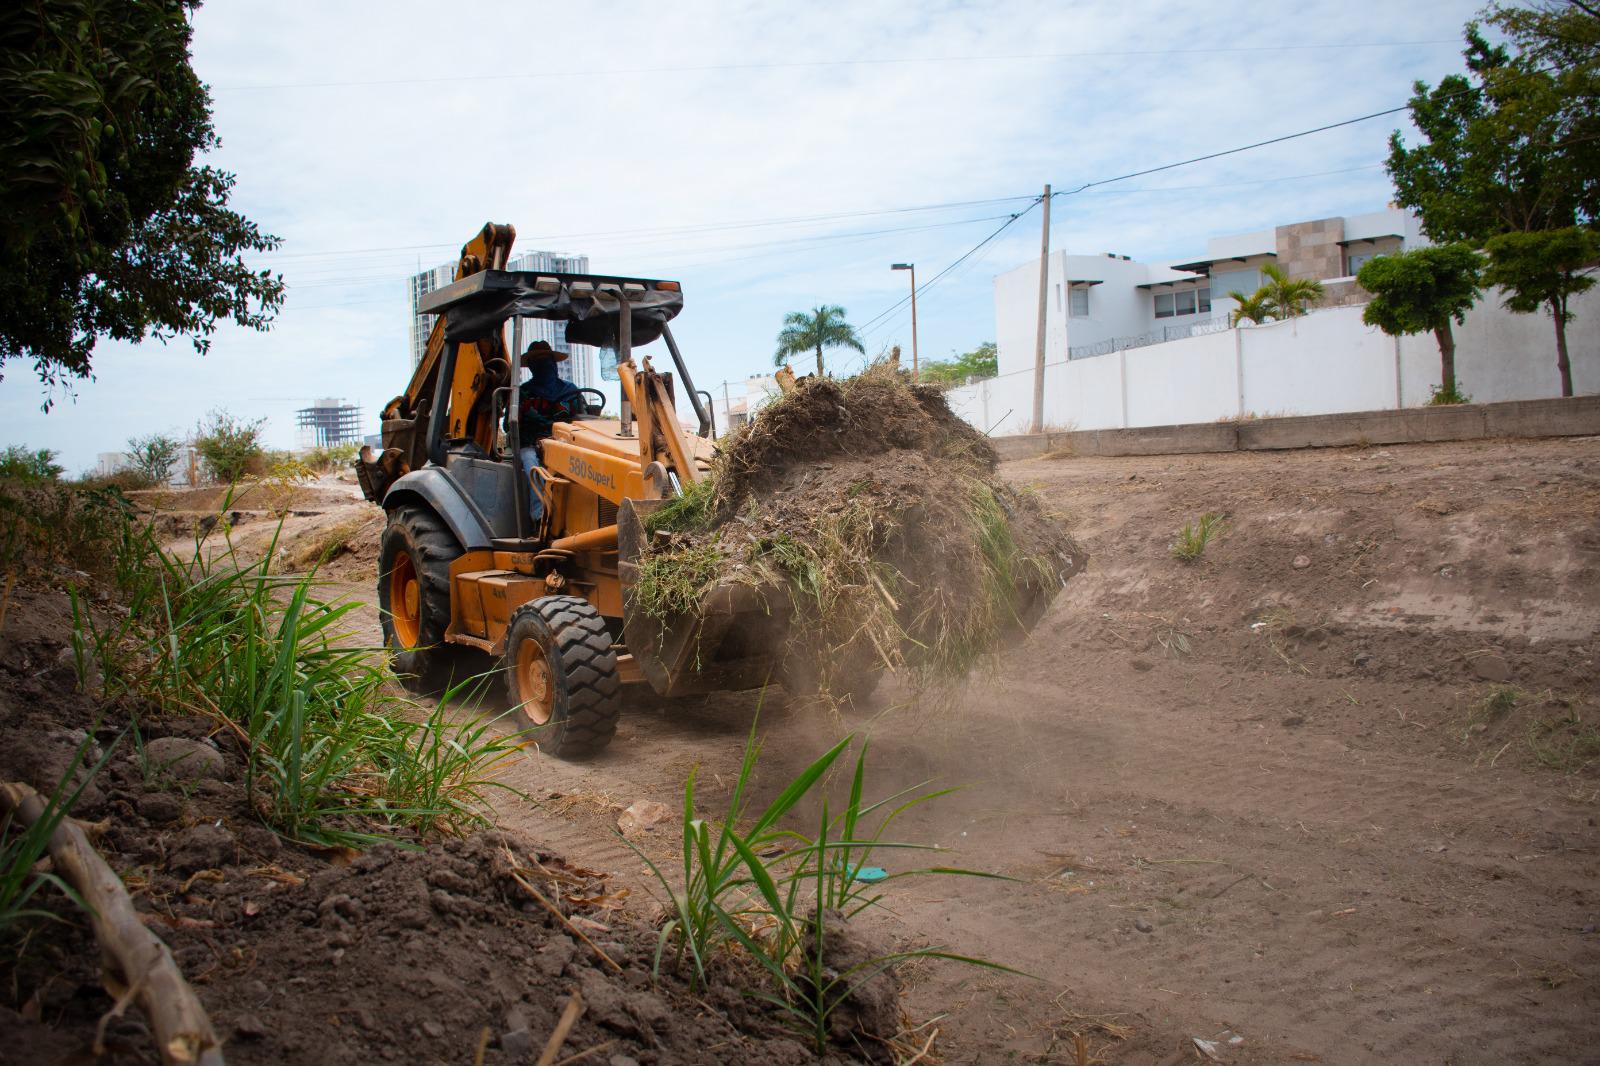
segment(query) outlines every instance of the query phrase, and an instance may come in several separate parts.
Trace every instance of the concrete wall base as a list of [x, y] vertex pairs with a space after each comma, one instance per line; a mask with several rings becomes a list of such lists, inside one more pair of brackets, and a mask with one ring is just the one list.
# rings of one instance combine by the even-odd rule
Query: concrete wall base
[[1600, 435], [1600, 396], [1581, 397], [1323, 415], [1235, 420], [1196, 424], [1033, 434], [993, 438], [993, 443], [1002, 460], [1024, 459], [1055, 452], [1092, 456], [1175, 454], [1454, 441], [1489, 438]]

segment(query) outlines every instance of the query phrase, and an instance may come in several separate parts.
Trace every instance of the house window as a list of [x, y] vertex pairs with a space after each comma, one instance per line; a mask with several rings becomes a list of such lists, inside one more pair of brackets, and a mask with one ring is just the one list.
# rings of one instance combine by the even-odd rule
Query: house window
[[1360, 253], [1352, 253], [1348, 254], [1347, 276], [1355, 276], [1363, 265], [1378, 254], [1372, 250]]
[[1062, 286], [1058, 283], [1055, 287], [1056, 302], [1058, 311], [1062, 309]]
[[1174, 317], [1174, 295], [1170, 293], [1157, 293], [1154, 298], [1154, 318]]
[[1070, 317], [1087, 317], [1089, 313], [1089, 289], [1085, 286], [1075, 286], [1070, 289]]
[[1175, 314], [1180, 315], [1193, 315], [1196, 311], [1196, 294], [1194, 290], [1182, 290], [1175, 293]]
[[1198, 296], [1198, 308], [1200, 313], [1209, 313], [1211, 310], [1211, 291], [1209, 287], [1202, 287], [1197, 290]]

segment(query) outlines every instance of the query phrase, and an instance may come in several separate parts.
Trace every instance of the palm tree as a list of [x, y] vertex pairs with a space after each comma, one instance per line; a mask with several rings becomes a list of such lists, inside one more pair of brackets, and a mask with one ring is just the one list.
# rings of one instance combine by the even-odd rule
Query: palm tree
[[1243, 319], [1258, 324], [1277, 316], [1278, 310], [1265, 285], [1250, 296], [1236, 290], [1230, 292], [1229, 297], [1238, 303], [1236, 309], [1230, 314], [1230, 325], [1237, 326]]
[[782, 366], [793, 356], [815, 350], [818, 378], [824, 377], [823, 348], [848, 347], [864, 354], [864, 347], [855, 330], [845, 319], [846, 309], [836, 305], [821, 305], [808, 312], [792, 312], [786, 315], [774, 359], [774, 366]]
[[1304, 315], [1307, 309], [1306, 304], [1323, 298], [1324, 288], [1320, 282], [1312, 279], [1291, 279], [1277, 264], [1267, 263], [1262, 266], [1262, 272], [1268, 280], [1259, 289], [1257, 295], [1266, 294], [1273, 304], [1275, 317], [1285, 319]]

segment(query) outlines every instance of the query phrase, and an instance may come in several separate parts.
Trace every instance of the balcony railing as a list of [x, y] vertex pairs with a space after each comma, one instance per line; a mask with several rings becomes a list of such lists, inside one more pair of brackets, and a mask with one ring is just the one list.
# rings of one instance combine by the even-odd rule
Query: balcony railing
[[1231, 328], [1228, 315], [1220, 315], [1207, 319], [1179, 324], [1165, 325], [1157, 329], [1141, 334], [1111, 338], [1085, 345], [1069, 346], [1069, 360], [1112, 354], [1118, 351], [1174, 341], [1207, 334], [1225, 332]]

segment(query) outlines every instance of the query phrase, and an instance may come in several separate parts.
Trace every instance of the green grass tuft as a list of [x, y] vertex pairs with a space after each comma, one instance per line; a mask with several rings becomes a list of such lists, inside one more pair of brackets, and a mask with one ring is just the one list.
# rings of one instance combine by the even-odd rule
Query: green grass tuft
[[1193, 522], [1184, 524], [1171, 548], [1171, 554], [1180, 561], [1191, 563], [1198, 560], [1212, 541], [1221, 537], [1225, 530], [1225, 521], [1222, 515], [1208, 511]]

